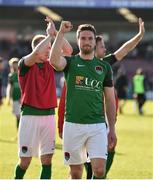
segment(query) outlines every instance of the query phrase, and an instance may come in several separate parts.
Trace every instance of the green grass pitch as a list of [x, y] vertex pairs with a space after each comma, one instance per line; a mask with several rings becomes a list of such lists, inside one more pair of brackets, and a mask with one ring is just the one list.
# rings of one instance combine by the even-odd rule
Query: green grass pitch
[[[116, 149], [116, 153], [112, 167], [108, 175], [109, 179], [153, 179], [153, 102], [149, 101], [145, 103], [144, 110], [145, 114], [143, 116], [139, 116], [137, 113], [133, 112], [133, 101], [128, 101], [123, 109], [124, 113], [123, 115], [118, 115], [118, 120], [116, 126], [117, 131], [118, 143]], [[17, 154], [17, 141], [13, 141], [17, 134], [15, 124], [15, 118], [11, 112], [11, 107], [6, 105], [6, 102], [0, 108], [0, 179], [6, 179], [13, 178], [14, 168], [16, 164], [18, 159]], [[69, 177], [69, 168], [63, 164], [62, 146], [62, 142], [59, 138], [57, 133], [56, 151], [53, 160], [52, 179], [65, 179]], [[39, 178], [40, 164], [38, 159], [34, 158], [25, 176], [25, 179], [34, 179]], [[85, 171], [83, 176], [85, 179]]]

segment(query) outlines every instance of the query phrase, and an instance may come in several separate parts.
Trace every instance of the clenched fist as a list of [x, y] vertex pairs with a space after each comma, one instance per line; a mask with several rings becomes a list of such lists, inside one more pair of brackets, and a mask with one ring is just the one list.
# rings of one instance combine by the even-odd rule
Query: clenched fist
[[67, 33], [67, 32], [71, 31], [71, 30], [73, 27], [70, 21], [62, 21], [60, 27], [59, 31], [63, 33]]

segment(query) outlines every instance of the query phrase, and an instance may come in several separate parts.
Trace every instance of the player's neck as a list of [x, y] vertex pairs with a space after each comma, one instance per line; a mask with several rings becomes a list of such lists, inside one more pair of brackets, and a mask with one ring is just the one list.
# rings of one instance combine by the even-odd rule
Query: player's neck
[[83, 54], [81, 51], [79, 54], [82, 59], [87, 60], [92, 60], [94, 57], [94, 52], [93, 52], [89, 54]]

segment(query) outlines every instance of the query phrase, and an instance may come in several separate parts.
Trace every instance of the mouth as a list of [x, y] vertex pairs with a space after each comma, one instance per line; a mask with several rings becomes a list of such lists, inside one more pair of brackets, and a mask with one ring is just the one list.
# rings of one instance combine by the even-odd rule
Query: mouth
[[83, 46], [83, 48], [91, 48], [91, 46], [85, 45], [87, 46]]

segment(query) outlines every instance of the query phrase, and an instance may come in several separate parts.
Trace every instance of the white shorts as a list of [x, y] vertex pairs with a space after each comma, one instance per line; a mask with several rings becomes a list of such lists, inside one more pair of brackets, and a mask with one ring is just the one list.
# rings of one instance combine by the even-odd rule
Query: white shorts
[[21, 105], [19, 101], [13, 101], [13, 107], [12, 111], [14, 115], [19, 116], [21, 111]]
[[90, 159], [97, 158], [107, 159], [107, 144], [108, 146], [107, 137], [106, 123], [88, 124], [78, 124], [74, 123], [66, 122], [64, 123], [63, 140], [64, 146], [63, 144], [64, 154], [64, 163], [70, 165], [81, 164], [85, 163], [87, 160], [87, 151]]
[[23, 115], [20, 120], [19, 131], [19, 157], [36, 157], [47, 154], [54, 154], [55, 144], [56, 126], [55, 115], [41, 116]]
[[[106, 129], [107, 132], [107, 136], [109, 132], [108, 120], [107, 119], [107, 115], [105, 114], [106, 125], [107, 131]], [[87, 156], [87, 163], [91, 162], [89, 156]], [[107, 137], [108, 139], [108, 136]]]

